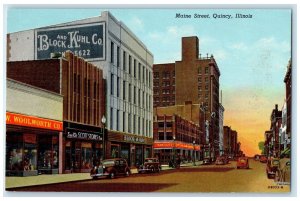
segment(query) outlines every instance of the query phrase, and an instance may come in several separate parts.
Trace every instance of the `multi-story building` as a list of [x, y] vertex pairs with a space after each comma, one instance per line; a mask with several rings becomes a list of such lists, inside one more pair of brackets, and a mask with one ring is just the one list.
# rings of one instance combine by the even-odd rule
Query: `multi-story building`
[[270, 129], [272, 132], [271, 146], [272, 156], [277, 157], [279, 157], [280, 153], [281, 149], [280, 151], [279, 136], [282, 119], [282, 111], [278, 110], [278, 106], [279, 105], [275, 104], [275, 108], [273, 109], [271, 114], [270, 117], [271, 124]]
[[223, 128], [224, 112], [225, 110], [221, 103], [219, 105], [219, 145], [220, 155], [223, 155], [224, 153], [224, 132]]
[[[219, 82], [220, 72], [217, 64], [213, 56], [200, 57], [199, 52], [199, 42], [198, 37], [195, 36], [191, 37], [182, 37], [182, 60], [174, 63], [160, 64], [155, 64], [153, 67], [154, 81], [153, 91], [154, 89], [154, 107], [163, 107], [175, 105], [184, 105], [186, 101], [191, 101], [192, 105], [200, 109], [200, 106], [206, 107], [205, 108], [204, 112], [199, 111], [194, 114], [192, 121], [200, 125], [204, 125], [206, 121], [208, 122], [209, 132], [209, 142], [202, 141], [201, 144], [210, 144], [213, 150], [213, 155], [218, 155], [219, 149]], [[204, 135], [206, 129], [205, 126], [201, 126], [201, 130]]]
[[57, 93], [7, 78], [6, 99], [6, 167], [6, 176], [31, 176], [45, 173], [50, 174], [56, 174], [62, 171], [62, 162], [61, 164], [59, 141], [63, 134], [63, 97], [58, 93]]
[[[95, 162], [104, 158], [104, 126], [101, 121], [101, 117], [105, 114], [105, 105], [104, 82], [102, 70], [78, 57], [67, 51], [65, 57], [57, 59], [49, 59], [26, 61], [7, 62], [7, 77], [59, 94], [63, 97], [63, 109], [60, 111], [63, 117], [63, 133], [57, 140], [59, 147], [59, 154], [58, 158], [60, 167], [60, 173], [81, 172], [89, 172]], [[52, 104], [48, 104], [47, 107], [52, 108]]]
[[189, 121], [175, 114], [170, 116], [166, 115], [154, 115], [154, 137], [155, 141], [153, 146], [154, 148], [154, 155], [158, 157], [162, 163], [167, 163], [175, 158], [179, 157], [183, 160], [189, 161], [199, 159], [200, 153], [200, 146], [195, 143], [199, 140], [200, 132], [200, 127], [192, 121]]
[[152, 76], [153, 56], [147, 48], [127, 27], [108, 12], [102, 12], [100, 16], [90, 18], [66, 23], [8, 34], [7, 39], [7, 60], [12, 61], [33, 60], [48, 59], [54, 56], [58, 53], [64, 54], [65, 51], [70, 50], [76, 55], [82, 57], [89, 62], [102, 69], [106, 83], [105, 91], [106, 113], [107, 143], [106, 152], [109, 157], [128, 157], [131, 165], [142, 162], [144, 157], [152, 155], [153, 131], [153, 111]]
[[272, 138], [273, 132], [269, 130], [267, 131], [265, 131], [264, 135], [265, 139], [264, 148], [264, 154], [268, 157], [273, 156], [272, 151], [273, 150], [272, 145]]
[[291, 60], [290, 60], [287, 66], [287, 71], [284, 79], [286, 91], [286, 95], [285, 99], [286, 105], [286, 136], [285, 138], [287, 147], [290, 147], [291, 137], [291, 123], [292, 105], [292, 64]]

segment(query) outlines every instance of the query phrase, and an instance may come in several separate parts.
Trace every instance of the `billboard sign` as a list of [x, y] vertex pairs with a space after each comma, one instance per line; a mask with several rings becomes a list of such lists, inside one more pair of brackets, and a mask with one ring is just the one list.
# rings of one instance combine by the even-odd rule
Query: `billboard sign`
[[65, 51], [69, 50], [73, 52], [76, 56], [83, 57], [84, 59], [99, 60], [105, 60], [105, 23], [104, 22], [100, 23], [70, 26], [56, 27], [42, 29], [37, 29], [35, 37], [35, 53], [36, 59], [47, 59], [52, 57], [51, 55], [59, 53], [63, 54]]

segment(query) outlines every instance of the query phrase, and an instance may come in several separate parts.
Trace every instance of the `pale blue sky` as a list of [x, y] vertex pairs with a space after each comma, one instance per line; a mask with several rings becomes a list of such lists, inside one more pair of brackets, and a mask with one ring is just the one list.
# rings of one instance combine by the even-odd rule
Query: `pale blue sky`
[[[201, 55], [213, 54], [221, 71], [220, 84], [220, 90], [223, 90], [223, 106], [225, 107], [224, 124], [231, 126], [239, 132], [239, 139], [242, 143], [242, 147], [246, 145], [255, 149], [259, 140], [263, 140], [263, 132], [269, 129], [270, 123], [269, 117], [276, 103], [281, 109], [285, 97], [284, 76], [286, 72], [286, 67], [291, 56], [291, 9], [258, 9], [254, 10], [248, 9], [233, 10], [227, 9], [189, 9], [185, 10], [173, 9], [59, 9], [23, 9], [9, 8], [7, 15], [7, 32], [13, 32], [66, 22], [100, 15], [102, 10], [108, 10], [119, 20], [123, 21], [148, 48], [154, 54], [154, 63], [167, 63], [181, 60], [181, 37], [194, 35], [198, 36], [200, 43], [200, 51]], [[236, 13], [251, 14], [252, 19], [214, 19], [212, 14], [231, 14], [234, 18]], [[187, 14], [209, 14], [211, 19], [175, 19], [176, 13]]]
[[[100, 15], [101, 10], [108, 10], [119, 20], [123, 21], [144, 43], [153, 54], [156, 63], [174, 62], [181, 59], [181, 36], [198, 35], [200, 42], [200, 52], [203, 56], [207, 53], [214, 55], [221, 71], [221, 80], [222, 88], [233, 87], [237, 83], [246, 87], [252, 87], [258, 84], [282, 87], [282, 81], [285, 68], [290, 57], [291, 42], [291, 11], [288, 9], [258, 9], [254, 10], [248, 9], [190, 9], [186, 10], [180, 9], [65, 9], [46, 9], [36, 8], [32, 9], [16, 8], [8, 8], [7, 32], [13, 32], [90, 17]], [[230, 14], [234, 17], [236, 13], [251, 14], [253, 19], [214, 19], [212, 14], [215, 14]], [[193, 16], [194, 13], [205, 14], [210, 14], [210, 19], [179, 19], [175, 18], [176, 13], [189, 14]]]

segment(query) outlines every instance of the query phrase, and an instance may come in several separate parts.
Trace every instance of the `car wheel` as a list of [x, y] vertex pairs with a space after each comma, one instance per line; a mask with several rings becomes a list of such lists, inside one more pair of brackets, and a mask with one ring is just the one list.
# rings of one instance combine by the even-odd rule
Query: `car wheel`
[[96, 180], [98, 178], [96, 177], [92, 177], [93, 180]]
[[113, 172], [111, 172], [109, 176], [112, 180], [113, 179], [115, 178], [115, 173]]
[[154, 167], [151, 167], [151, 171], [153, 174], [154, 171]]
[[127, 178], [130, 174], [130, 173], [127, 169], [125, 175]]
[[271, 176], [268, 172], [267, 174], [267, 178], [270, 179], [271, 179]]

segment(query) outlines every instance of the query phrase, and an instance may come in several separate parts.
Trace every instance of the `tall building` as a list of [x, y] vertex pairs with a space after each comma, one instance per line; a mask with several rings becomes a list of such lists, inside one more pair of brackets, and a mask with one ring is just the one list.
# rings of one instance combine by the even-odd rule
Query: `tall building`
[[223, 126], [224, 118], [224, 112], [225, 110], [221, 103], [220, 102], [219, 109], [219, 145], [220, 155], [223, 155], [224, 153], [224, 132], [223, 128], [224, 124]]
[[287, 147], [290, 147], [291, 135], [291, 125], [292, 103], [292, 63], [290, 59], [287, 66], [287, 71], [284, 79], [286, 91], [286, 95], [285, 99], [286, 105], [286, 135], [285, 139], [286, 141]]
[[[100, 16], [29, 30], [8, 34], [7, 39], [7, 61], [35, 60], [48, 59], [58, 54], [64, 54], [65, 51], [70, 50], [76, 55], [83, 58], [87, 61], [102, 69], [106, 80], [106, 85], [105, 89], [106, 95], [105, 101], [106, 108], [105, 112], [107, 133], [107, 152], [109, 157], [119, 157], [124, 156], [129, 157], [131, 165], [143, 162], [144, 157], [151, 156], [152, 152], [153, 134], [153, 103], [152, 80], [153, 56], [147, 48], [131, 31], [127, 26], [113, 16], [109, 12], [105, 11]], [[134, 140], [136, 136], [139, 140]]]
[[[105, 104], [104, 83], [102, 70], [67, 51], [64, 58], [8, 62], [7, 65], [7, 77], [17, 80], [21, 82], [47, 90], [51, 92], [60, 94], [63, 98], [63, 106], [61, 111], [63, 122], [63, 129], [56, 140], [57, 162], [59, 166], [59, 173], [84, 172], [89, 172], [95, 162], [104, 157], [104, 150], [105, 146], [104, 137], [104, 126], [101, 121], [101, 118], [104, 114]], [[53, 145], [50, 144], [46, 154], [52, 155]], [[36, 147], [39, 154], [39, 156], [44, 145]], [[56, 109], [50, 101], [46, 107]], [[45, 139], [50, 136], [45, 135], [36, 136]], [[36, 115], [42, 114], [43, 111], [37, 111]], [[44, 172], [48, 169], [45, 167]], [[43, 170], [39, 170], [41, 174]]]
[[[186, 101], [190, 101], [192, 105], [199, 109], [194, 115], [192, 119], [195, 123], [200, 125], [202, 133], [207, 133], [204, 125], [207, 121], [207, 128], [209, 131], [209, 142], [202, 141], [201, 144], [209, 144], [212, 148], [213, 155], [219, 155], [219, 82], [220, 72], [217, 64], [213, 56], [200, 57], [199, 52], [199, 42], [198, 37], [193, 36], [191, 37], [182, 37], [182, 60], [174, 63], [160, 64], [155, 64], [153, 67], [154, 83], [153, 89], [154, 93], [154, 107], [162, 107], [178, 105], [184, 105]], [[203, 113], [200, 110], [200, 106], [206, 107]]]
[[277, 157], [279, 157], [280, 153], [280, 149], [279, 138], [280, 140], [279, 136], [282, 119], [282, 111], [278, 110], [278, 106], [279, 105], [275, 104], [275, 108], [272, 111], [271, 116], [270, 114], [270, 119], [271, 123], [270, 130], [272, 133], [271, 144], [271, 148], [272, 156]]

